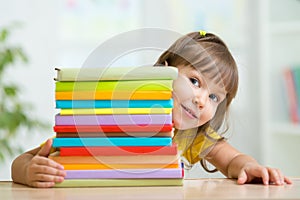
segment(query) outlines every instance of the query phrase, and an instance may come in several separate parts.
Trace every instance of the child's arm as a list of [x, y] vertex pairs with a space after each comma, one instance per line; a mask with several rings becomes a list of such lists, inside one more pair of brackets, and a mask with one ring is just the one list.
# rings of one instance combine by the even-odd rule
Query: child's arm
[[251, 157], [247, 155], [243, 154], [238, 151], [225, 141], [220, 141], [222, 142], [218, 142], [206, 158], [210, 162], [226, 176], [230, 178], [237, 178], [238, 184], [242, 184], [252, 182], [257, 180], [262, 181], [262, 183], [266, 185], [271, 182], [277, 185], [281, 185], [285, 183], [290, 184], [292, 183], [291, 180], [284, 176], [280, 170], [275, 168], [265, 167], [257, 163], [257, 161]]
[[62, 182], [66, 174], [61, 165], [52, 160], [47, 158], [50, 152], [52, 144], [52, 139], [48, 139], [43, 147], [39, 147], [20, 155], [13, 162], [11, 168], [11, 175], [14, 182], [23, 184], [34, 187], [52, 187], [57, 182]]

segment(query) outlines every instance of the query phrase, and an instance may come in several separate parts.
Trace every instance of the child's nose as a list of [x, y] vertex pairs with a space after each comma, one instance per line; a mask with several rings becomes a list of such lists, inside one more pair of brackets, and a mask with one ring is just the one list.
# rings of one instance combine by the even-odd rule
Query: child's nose
[[194, 96], [193, 100], [193, 103], [197, 105], [198, 106], [200, 107], [198, 108], [203, 108], [205, 105], [209, 97], [209, 92], [206, 90], [202, 89], [200, 92], [200, 90], [196, 92], [198, 93]]

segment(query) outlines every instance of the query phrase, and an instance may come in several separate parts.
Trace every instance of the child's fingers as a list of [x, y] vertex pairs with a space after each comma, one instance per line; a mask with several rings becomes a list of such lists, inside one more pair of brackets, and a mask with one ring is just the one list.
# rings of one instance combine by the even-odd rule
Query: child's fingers
[[48, 158], [39, 156], [35, 156], [32, 161], [36, 164], [39, 165], [49, 166], [50, 167], [62, 170], [64, 169], [64, 167], [58, 163]]
[[45, 174], [36, 174], [33, 180], [33, 181], [42, 182], [54, 182], [54, 183], [58, 182], [62, 182], [64, 179], [64, 177], [60, 176], [51, 175]]
[[283, 185], [284, 183], [291, 184], [292, 184], [292, 182], [289, 178], [285, 177], [281, 171], [282, 170], [272, 168], [268, 168], [270, 175], [270, 181], [277, 185]]
[[33, 182], [30, 184], [29, 185], [33, 187], [40, 188], [49, 188], [54, 186], [56, 184], [53, 182], [40, 182], [36, 181], [38, 182]]
[[46, 157], [48, 156], [51, 150], [52, 146], [52, 139], [48, 139], [37, 154], [37, 155], [41, 156]]
[[292, 182], [288, 177], [284, 177], [284, 182], [288, 184], [292, 184]]
[[249, 182], [255, 179], [256, 178], [261, 178], [263, 182], [263, 184], [267, 185], [269, 184], [270, 176], [269, 178], [269, 173], [267, 169], [267, 168], [257, 165], [251, 165], [249, 166], [244, 169], [246, 173], [249, 178], [248, 178], [248, 182]]
[[245, 171], [243, 169], [238, 176], [237, 183], [240, 184], [245, 184], [247, 180], [247, 175]]
[[64, 177], [66, 176], [66, 172], [64, 170], [60, 170], [55, 168], [43, 165], [36, 165], [33, 170], [35, 174], [41, 174], [50, 175], [54, 175]]

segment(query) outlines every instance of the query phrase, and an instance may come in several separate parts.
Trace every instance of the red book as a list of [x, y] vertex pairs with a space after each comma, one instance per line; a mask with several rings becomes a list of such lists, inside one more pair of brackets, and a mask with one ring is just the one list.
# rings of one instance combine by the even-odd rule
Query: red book
[[121, 146], [103, 147], [61, 147], [60, 150], [60, 156], [128, 156], [133, 155], [131, 156], [142, 155], [176, 155], [177, 153], [177, 146], [178, 145], [174, 144], [171, 146], [125, 146], [119, 147]]
[[71, 138], [96, 137], [173, 137], [173, 132], [171, 131], [169, 132], [127, 132], [107, 132], [109, 133], [96, 132], [56, 132], [56, 137], [59, 138], [68, 138], [73, 137]]
[[96, 126], [78, 126], [68, 125], [54, 126], [54, 131], [57, 132], [106, 132], [167, 132], [172, 131], [173, 126], [171, 125], [173, 124], [167, 124], [165, 125], [153, 125], [137, 126], [131, 125], [133, 126], [127, 125], [116, 125]]
[[292, 70], [288, 68], [285, 68], [283, 74], [284, 72], [284, 78], [287, 94], [288, 105], [289, 113], [290, 118], [293, 123], [297, 123], [299, 122], [298, 107], [296, 90], [295, 83]]

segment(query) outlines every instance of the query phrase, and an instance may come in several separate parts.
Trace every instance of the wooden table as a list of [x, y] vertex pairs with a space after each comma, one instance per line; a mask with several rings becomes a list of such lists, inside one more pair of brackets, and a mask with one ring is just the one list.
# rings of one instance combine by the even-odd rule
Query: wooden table
[[0, 199], [42, 199], [40, 200], [49, 199], [83, 199], [87, 200], [94, 199], [125, 199], [132, 200], [139, 199], [137, 200], [146, 199], [168, 199], [172, 200], [183, 199], [300, 199], [300, 178], [293, 178], [293, 185], [276, 186], [272, 185], [266, 186], [255, 184], [237, 185], [235, 180], [225, 179], [194, 179], [184, 180], [184, 185], [181, 187], [111, 187], [85, 188], [58, 188], [40, 189], [32, 188], [10, 182], [0, 182]]

